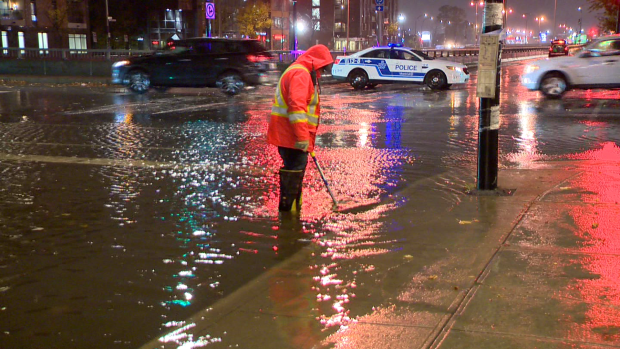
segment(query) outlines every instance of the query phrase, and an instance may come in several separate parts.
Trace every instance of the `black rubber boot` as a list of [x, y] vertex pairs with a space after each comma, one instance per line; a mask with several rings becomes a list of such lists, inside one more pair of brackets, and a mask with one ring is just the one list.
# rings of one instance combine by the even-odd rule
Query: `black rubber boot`
[[284, 212], [298, 212], [301, 208], [301, 195], [303, 178], [305, 170], [290, 170], [280, 169], [279, 173], [280, 179], [280, 192], [279, 211]]

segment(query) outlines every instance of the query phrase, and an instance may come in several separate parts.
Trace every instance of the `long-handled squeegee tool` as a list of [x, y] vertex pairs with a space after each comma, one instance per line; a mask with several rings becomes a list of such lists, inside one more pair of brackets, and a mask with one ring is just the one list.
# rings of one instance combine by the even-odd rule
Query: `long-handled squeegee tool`
[[335, 197], [331, 190], [322, 170], [322, 169], [314, 152], [311, 152], [310, 154], [317, 168], [330, 196], [333, 201], [333, 205], [332, 209], [334, 210], [338, 210], [338, 202]]

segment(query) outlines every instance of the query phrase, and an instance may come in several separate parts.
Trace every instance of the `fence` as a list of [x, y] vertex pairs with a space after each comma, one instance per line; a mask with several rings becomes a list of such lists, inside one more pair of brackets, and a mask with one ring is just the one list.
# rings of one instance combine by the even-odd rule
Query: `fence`
[[[0, 48], [0, 55], [1, 73], [8, 74], [39, 75], [74, 75], [97, 76], [110, 76], [112, 63], [130, 57], [154, 53], [150, 50], [116, 50], [94, 49], [82, 50], [60, 49], [16, 48]], [[478, 62], [478, 48], [468, 48], [466, 49], [423, 49], [428, 56], [458, 62], [465, 64]], [[548, 53], [548, 46], [533, 46], [505, 45], [502, 54], [503, 59], [511, 58], [528, 57], [544, 55]], [[303, 51], [271, 51], [275, 58], [281, 63], [290, 63], [300, 55]], [[346, 55], [341, 51], [332, 51], [333, 58]]]
[[[127, 57], [144, 55], [153, 53], [155, 51], [147, 50], [116, 50], [94, 49], [81, 50], [65, 49], [12, 48], [2, 48], [0, 53], [0, 59], [58, 60], [109, 61], [116, 61]], [[423, 49], [422, 51], [431, 57], [438, 58], [444, 58], [465, 63], [475, 61], [478, 54], [478, 48], [469, 48], [465, 49]], [[530, 56], [538, 54], [543, 54], [547, 52], [549, 46], [529, 46], [507, 45], [503, 47], [503, 57], [509, 58]], [[291, 62], [304, 51], [290, 51], [271, 51], [280, 62]], [[332, 51], [333, 57], [346, 55], [343, 51]]]

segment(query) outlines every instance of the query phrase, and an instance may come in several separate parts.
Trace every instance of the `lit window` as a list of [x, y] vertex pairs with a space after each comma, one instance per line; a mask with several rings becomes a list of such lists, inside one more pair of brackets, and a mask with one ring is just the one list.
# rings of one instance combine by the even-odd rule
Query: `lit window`
[[40, 52], [40, 54], [47, 54], [48, 52], [48, 37], [47, 33], [43, 32], [39, 32], [41, 33], [38, 33], [38, 40]]
[[36, 4], [33, 0], [30, 4], [31, 14], [31, 18], [32, 22], [36, 22], [37, 21], [36, 12]]
[[[18, 32], [18, 46], [20, 49], [24, 49], [25, 47], [25, 42], [24, 33], [22, 32]], [[20, 52], [21, 54], [25, 54], [25, 50], [21, 50]]]
[[[3, 48], [7, 48], [9, 47], [8, 40], [8, 35], [7, 31], [2, 31], [1, 34], [2, 42], [2, 46]], [[3, 54], [7, 55], [8, 54], [8, 50], [3, 50]]]
[[319, 7], [320, 5], [320, 0], [312, 0], [312, 7]]
[[[87, 48], [86, 38], [86, 34], [69, 34], [69, 49], [74, 50], [86, 50]], [[74, 52], [77, 53], [86, 53], [86, 51], [77, 51], [79, 52]]]

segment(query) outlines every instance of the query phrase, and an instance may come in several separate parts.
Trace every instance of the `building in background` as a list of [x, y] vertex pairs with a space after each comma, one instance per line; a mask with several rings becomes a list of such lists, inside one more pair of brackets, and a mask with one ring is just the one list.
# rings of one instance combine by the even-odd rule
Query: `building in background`
[[[127, 1], [115, 0], [0, 0], [0, 43], [6, 48], [60, 48], [83, 49], [97, 48], [126, 49], [155, 49], [163, 47], [171, 39], [207, 36], [241, 38], [237, 17], [242, 9], [261, 1], [269, 5], [272, 26], [257, 35], [269, 50], [305, 49], [316, 44], [323, 44], [336, 51], [345, 50], [348, 41], [348, 51], [355, 51], [381, 43], [387, 43], [387, 25], [397, 22], [398, 0], [384, 0], [383, 12], [379, 14], [374, 0], [151, 0], [136, 7], [128, 7]], [[215, 19], [206, 20], [206, 2], [212, 3], [215, 8]], [[383, 18], [383, 40], [377, 39], [379, 18]]]
[[[310, 0], [297, 3], [297, 16], [298, 27], [297, 34], [300, 50], [318, 43], [323, 44], [336, 51], [346, 50], [348, 40], [348, 51], [356, 51], [382, 43], [387, 43], [387, 26], [391, 23], [396, 23], [398, 11], [398, 0], [385, 0], [382, 13], [378, 12], [375, 0]], [[383, 18], [383, 40], [378, 39], [378, 18]], [[294, 17], [291, 21], [295, 21]], [[299, 30], [300, 25], [302, 30]]]
[[0, 0], [0, 42], [3, 48], [38, 48], [42, 49], [55, 48], [86, 49], [90, 47], [89, 28], [89, 5], [88, 0]]

